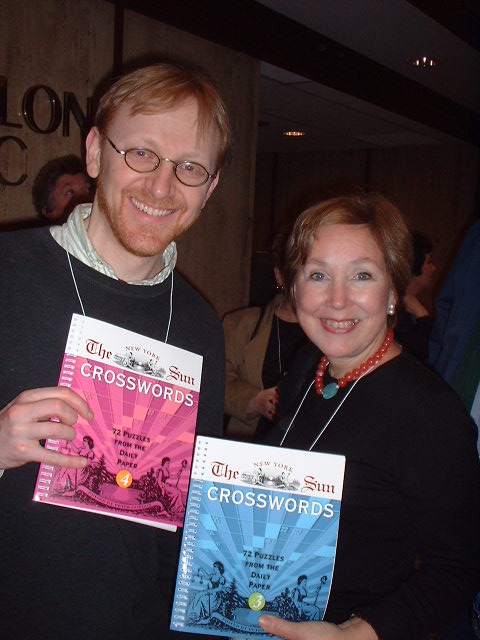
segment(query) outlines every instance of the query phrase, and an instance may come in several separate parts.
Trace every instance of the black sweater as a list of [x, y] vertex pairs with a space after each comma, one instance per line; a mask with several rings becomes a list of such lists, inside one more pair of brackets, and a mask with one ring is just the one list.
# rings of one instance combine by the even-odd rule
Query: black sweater
[[[480, 585], [480, 470], [476, 447], [476, 427], [451, 389], [412, 356], [403, 353], [359, 381], [317, 443], [314, 450], [346, 455], [346, 469], [333, 583], [325, 620], [340, 623], [355, 613], [370, 622], [381, 640], [414, 640], [442, 627], [463, 605], [468, 605]], [[280, 390], [279, 423], [267, 444], [279, 443], [314, 373], [321, 355], [315, 347], [309, 346], [300, 354]], [[285, 447], [308, 449], [345, 394], [341, 389], [333, 399], [323, 400], [311, 389], [284, 442]]]
[[[2, 570], [2, 593], [0, 599], [0, 626], [2, 639], [85, 640], [180, 638], [179, 633], [168, 631], [180, 536], [158, 529], [109, 517], [31, 502], [38, 466], [32, 463], [6, 472], [0, 480], [0, 566]], [[56, 386], [72, 312], [81, 313], [65, 251], [55, 242], [46, 228], [23, 232], [0, 234], [0, 352], [2, 360], [0, 392], [0, 409], [23, 390], [29, 388]], [[173, 315], [168, 343], [204, 355], [197, 428], [197, 432], [220, 436], [222, 430], [225, 356], [221, 326], [211, 307], [175, 272], [174, 280]], [[86, 314], [159, 340], [164, 340], [168, 321], [171, 278], [155, 286], [129, 285], [100, 274], [72, 257], [73, 268]]]

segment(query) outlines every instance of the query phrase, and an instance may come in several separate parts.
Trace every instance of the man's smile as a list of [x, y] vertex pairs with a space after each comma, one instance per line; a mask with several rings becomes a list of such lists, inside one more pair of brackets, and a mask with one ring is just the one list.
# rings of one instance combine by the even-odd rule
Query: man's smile
[[169, 215], [178, 208], [174, 207], [165, 207], [159, 208], [150, 206], [132, 197], [130, 200], [135, 207], [142, 212], [155, 217], [163, 217]]

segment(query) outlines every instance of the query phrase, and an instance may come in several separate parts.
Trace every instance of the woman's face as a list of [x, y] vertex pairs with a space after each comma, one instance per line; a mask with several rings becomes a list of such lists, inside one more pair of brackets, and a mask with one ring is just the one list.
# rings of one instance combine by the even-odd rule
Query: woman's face
[[306, 262], [298, 271], [294, 285], [297, 315], [300, 324], [309, 338], [327, 357], [332, 365], [334, 374], [338, 377], [357, 367], [376, 352], [383, 342], [387, 327], [387, 306], [396, 301], [389, 279], [383, 255], [367, 226], [360, 225], [332, 224], [321, 227], [317, 233]]
[[422, 266], [422, 270], [421, 274], [417, 278], [423, 289], [428, 289], [433, 283], [433, 277], [436, 271], [436, 267], [433, 261], [432, 253], [426, 253], [424, 262]]

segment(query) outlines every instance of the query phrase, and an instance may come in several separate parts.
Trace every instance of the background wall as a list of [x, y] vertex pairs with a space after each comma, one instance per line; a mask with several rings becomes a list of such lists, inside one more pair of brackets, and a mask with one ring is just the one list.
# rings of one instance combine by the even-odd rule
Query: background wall
[[[112, 75], [115, 51], [117, 65], [139, 66], [169, 57], [194, 63], [204, 68], [214, 79], [231, 115], [235, 145], [232, 158], [224, 170], [217, 188], [196, 225], [180, 240], [178, 268], [212, 303], [220, 315], [228, 309], [244, 304], [248, 296], [251, 244], [257, 119], [258, 61], [129, 11], [123, 13], [123, 29], [115, 41], [115, 5], [102, 0], [3, 0], [0, 4], [0, 75], [7, 79], [0, 86], [0, 137], [15, 136], [18, 141], [4, 141], [0, 148], [0, 173], [6, 181], [15, 182], [23, 173], [28, 177], [18, 186], [0, 184], [0, 225], [22, 220], [34, 220], [36, 216], [31, 200], [31, 189], [36, 173], [47, 160], [68, 153], [83, 154], [82, 134], [75, 120], [71, 117], [70, 136], [63, 136], [61, 123], [52, 133], [36, 133], [30, 129], [22, 115], [22, 99], [28, 88], [41, 84], [52, 89], [62, 102], [64, 91], [73, 91], [83, 111], [87, 112], [87, 98], [95, 95]], [[35, 117], [39, 128], [48, 128], [52, 107], [50, 96], [43, 89], [35, 94]], [[6, 113], [2, 119], [2, 107], [6, 102]]]

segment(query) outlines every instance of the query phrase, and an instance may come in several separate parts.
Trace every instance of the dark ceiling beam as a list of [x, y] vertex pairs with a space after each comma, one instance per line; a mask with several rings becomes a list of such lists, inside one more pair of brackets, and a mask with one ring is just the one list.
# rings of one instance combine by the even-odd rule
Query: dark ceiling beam
[[480, 52], [480, 6], [477, 0], [438, 0], [406, 0], [413, 6], [446, 28], [452, 33]]
[[160, 21], [287, 70], [321, 84], [328, 86], [439, 130], [480, 147], [480, 117], [472, 111], [347, 48], [252, 0], [161, 0], [111, 0], [117, 5]]

